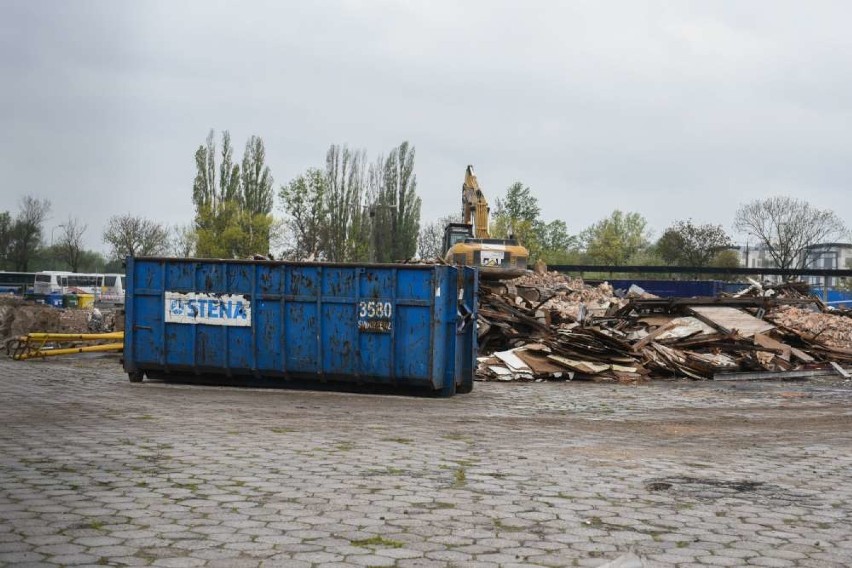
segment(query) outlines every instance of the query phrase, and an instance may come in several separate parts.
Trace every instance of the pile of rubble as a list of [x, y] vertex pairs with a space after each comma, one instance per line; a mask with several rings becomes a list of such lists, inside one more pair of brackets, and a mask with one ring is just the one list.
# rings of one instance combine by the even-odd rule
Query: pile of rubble
[[767, 372], [806, 373], [825, 367], [829, 362], [852, 363], [852, 318], [829, 312], [819, 299], [809, 295], [806, 287], [796, 284], [765, 288], [756, 283], [734, 296], [711, 298], [659, 298], [634, 288], [624, 297], [617, 297], [608, 283], [593, 287], [555, 272], [525, 276], [505, 284], [484, 284], [481, 289], [478, 328], [481, 355], [477, 375], [480, 380], [569, 380], [575, 378], [612, 381], [633, 382], [657, 377], [724, 378], [743, 373]]
[[120, 311], [113, 309], [61, 309], [11, 296], [0, 296], [0, 342], [34, 332], [71, 333], [107, 332], [116, 329], [117, 323], [123, 329]]
[[781, 306], [770, 314], [767, 318], [781, 328], [800, 335], [811, 342], [817, 342], [827, 347], [843, 349], [852, 345], [852, 318], [828, 313], [821, 313], [793, 306]]

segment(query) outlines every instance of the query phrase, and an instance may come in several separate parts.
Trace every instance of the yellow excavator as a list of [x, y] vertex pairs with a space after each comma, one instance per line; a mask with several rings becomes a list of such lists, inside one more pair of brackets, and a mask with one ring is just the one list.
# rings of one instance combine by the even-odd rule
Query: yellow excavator
[[490, 211], [487, 200], [479, 185], [472, 166], [468, 164], [462, 189], [463, 223], [451, 223], [445, 228], [444, 239], [445, 261], [450, 264], [480, 267], [480, 275], [482, 279], [499, 280], [515, 278], [523, 274], [527, 268], [529, 251], [514, 238], [504, 239], [491, 238], [489, 231], [489, 215]]

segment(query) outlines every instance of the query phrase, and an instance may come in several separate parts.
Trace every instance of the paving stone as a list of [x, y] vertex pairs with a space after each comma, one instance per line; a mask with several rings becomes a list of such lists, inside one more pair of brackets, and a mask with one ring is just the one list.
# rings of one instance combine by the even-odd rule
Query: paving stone
[[152, 564], [153, 566], [165, 568], [192, 568], [202, 566], [206, 563], [204, 560], [187, 557], [172, 557], [170, 558], [162, 558], [155, 560]]
[[88, 554], [70, 554], [68, 555], [57, 555], [49, 558], [50, 561], [56, 564], [67, 566], [90, 564], [95, 564], [99, 558]]
[[[193, 386], [153, 382], [131, 386], [111, 358], [40, 362], [27, 366], [0, 359], [0, 456], [0, 563], [92, 564], [176, 566], [400, 566], [467, 566], [478, 568], [574, 565], [596, 567], [632, 549], [651, 566], [849, 566], [852, 546], [847, 524], [852, 512], [852, 435], [839, 418], [850, 414], [852, 388], [842, 383], [750, 384], [655, 382], [639, 387], [582, 383], [478, 384], [472, 394], [448, 400], [345, 393]], [[732, 491], [724, 484], [739, 480], [758, 481], [754, 490]], [[671, 487], [651, 490], [649, 483], [663, 479]], [[454, 478], [460, 467], [467, 472], [463, 484]], [[780, 396], [792, 390], [808, 397]]]

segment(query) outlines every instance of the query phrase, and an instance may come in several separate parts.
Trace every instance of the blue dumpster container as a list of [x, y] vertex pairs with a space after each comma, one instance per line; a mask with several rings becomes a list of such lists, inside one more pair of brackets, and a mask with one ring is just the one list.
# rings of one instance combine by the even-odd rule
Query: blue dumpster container
[[52, 293], [45, 296], [45, 301], [49, 306], [61, 308], [63, 307], [63, 295], [60, 293]]
[[425, 387], [447, 396], [472, 390], [476, 353], [475, 329], [478, 276], [476, 269], [425, 265], [367, 265], [161, 258], [127, 258], [126, 308], [124, 366], [132, 382], [141, 381], [145, 375], [184, 374], [293, 379], [304, 381], [339, 381]]
[[688, 297], [717, 296], [721, 291], [721, 282], [717, 281], [675, 280], [624, 279], [611, 279], [607, 280], [615, 290], [627, 291], [634, 284], [649, 293], [662, 297]]

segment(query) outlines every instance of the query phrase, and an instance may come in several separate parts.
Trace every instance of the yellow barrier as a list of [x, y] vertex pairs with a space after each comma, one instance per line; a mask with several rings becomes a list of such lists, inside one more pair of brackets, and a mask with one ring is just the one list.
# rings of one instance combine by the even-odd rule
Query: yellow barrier
[[115, 340], [124, 340], [124, 332], [95, 333], [77, 334], [53, 333], [47, 333], [35, 332], [19, 339], [27, 339], [47, 341], [82, 341]]
[[[7, 341], [6, 346], [7, 355], [14, 360], [22, 360], [83, 353], [102, 352], [117, 352], [123, 350], [124, 331], [98, 334], [67, 334], [45, 333], [33, 333]], [[92, 345], [81, 345], [89, 342], [102, 342]], [[106, 341], [112, 341], [109, 343], [101, 343]]]

